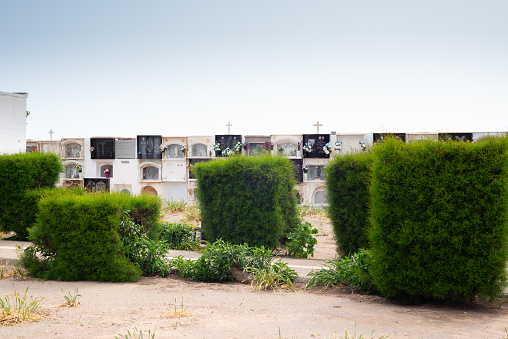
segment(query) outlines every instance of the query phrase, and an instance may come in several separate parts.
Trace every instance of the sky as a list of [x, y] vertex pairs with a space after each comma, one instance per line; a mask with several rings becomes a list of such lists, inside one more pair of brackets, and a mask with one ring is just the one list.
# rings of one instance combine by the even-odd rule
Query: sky
[[31, 113], [27, 120], [27, 139], [50, 140], [49, 129], [54, 131], [53, 139], [100, 136], [133, 137], [140, 135], [186, 136], [226, 134], [231, 121], [231, 134], [256, 135], [316, 133], [316, 121], [321, 123], [320, 133], [372, 133], [465, 132], [508, 131], [508, 0], [357, 0], [264, 0], [248, 1], [232, 0], [72, 1], [0, 0], [0, 92], [28, 92], [27, 108]]

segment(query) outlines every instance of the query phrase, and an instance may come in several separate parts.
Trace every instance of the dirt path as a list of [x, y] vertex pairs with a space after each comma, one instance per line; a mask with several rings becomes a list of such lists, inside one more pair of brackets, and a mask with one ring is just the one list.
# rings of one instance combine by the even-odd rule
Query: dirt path
[[[453, 307], [429, 304], [421, 306], [400, 306], [379, 297], [353, 294], [345, 288], [335, 288], [322, 293], [318, 290], [293, 292], [252, 292], [250, 286], [239, 284], [212, 284], [191, 282], [176, 277], [164, 278], [145, 278], [137, 283], [126, 283], [68, 282], [6, 279], [0, 280], [0, 293], [11, 294], [15, 291], [22, 293], [29, 287], [28, 295], [43, 298], [41, 312], [46, 315], [41, 321], [14, 326], [0, 326], [0, 338], [112, 338], [132, 332], [135, 327], [142, 330], [145, 338], [149, 330], [156, 333], [156, 338], [279, 338], [331, 338], [343, 335], [345, 326], [352, 332], [356, 329], [357, 334], [370, 335], [374, 330], [374, 338], [387, 334], [391, 338], [507, 338], [508, 318], [508, 303], [503, 304], [499, 307], [472, 305]], [[315, 258], [332, 260], [335, 256], [335, 248], [330, 223], [325, 219], [311, 217], [310, 222], [319, 229]], [[66, 293], [73, 292], [78, 288], [80, 306], [73, 308], [60, 308]], [[192, 315], [182, 318], [160, 318], [169, 310], [181, 309], [182, 305]]]

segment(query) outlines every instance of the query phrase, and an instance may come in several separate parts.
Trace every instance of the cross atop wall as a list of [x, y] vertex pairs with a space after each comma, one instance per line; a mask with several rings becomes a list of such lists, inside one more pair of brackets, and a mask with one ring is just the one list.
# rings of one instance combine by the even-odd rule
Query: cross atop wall
[[232, 134], [230, 132], [230, 128], [232, 125], [229, 121], [226, 125], [228, 128], [228, 134]]
[[53, 134], [54, 132], [51, 128], [49, 132], [48, 132], [50, 135], [50, 140], [52, 140]]
[[322, 126], [324, 126], [318, 122], [320, 121], [317, 121], [317, 123], [312, 125], [317, 127], [317, 134], [319, 134], [319, 127]]

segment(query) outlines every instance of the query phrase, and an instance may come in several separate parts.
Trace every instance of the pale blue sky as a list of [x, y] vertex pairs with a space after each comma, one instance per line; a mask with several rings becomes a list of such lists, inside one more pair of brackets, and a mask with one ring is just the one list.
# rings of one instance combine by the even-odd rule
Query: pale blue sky
[[320, 120], [322, 132], [336, 131], [340, 133], [399, 132], [508, 131], [508, 0], [408, 0], [308, 1], [294, 0], [218, 1], [214, 0], [184, 1], [0, 1], [0, 92], [29, 92], [27, 107], [31, 112], [27, 127], [27, 138], [49, 139], [49, 128], [55, 131], [54, 137], [131, 136], [142, 134], [160, 134], [165, 136], [210, 135], [227, 133], [226, 122], [231, 121], [233, 134], [254, 135], [315, 132], [314, 122]]

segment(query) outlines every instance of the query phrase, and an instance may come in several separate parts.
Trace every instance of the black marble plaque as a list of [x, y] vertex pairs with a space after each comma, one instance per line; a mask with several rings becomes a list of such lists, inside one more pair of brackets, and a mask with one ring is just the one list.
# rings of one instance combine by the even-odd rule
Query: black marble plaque
[[229, 147], [230, 149], [234, 149], [234, 147], [238, 142], [242, 142], [242, 136], [240, 135], [216, 135], [215, 138], [215, 142], [218, 142], [221, 146], [223, 148]]
[[127, 139], [125, 140], [116, 140], [115, 145], [115, 154], [117, 159], [135, 159], [136, 155], [136, 140], [134, 139]]
[[91, 159], [115, 159], [115, 138], [90, 138], [90, 145], [95, 149], [91, 154]]
[[196, 179], [196, 177], [195, 175], [192, 171], [192, 166], [197, 163], [203, 162], [207, 162], [211, 160], [209, 159], [189, 159], [189, 179]]
[[93, 192], [109, 192], [110, 190], [110, 179], [104, 178], [84, 178], [84, 187], [86, 191]]
[[473, 133], [439, 133], [438, 135], [438, 139], [442, 141], [448, 141], [452, 140], [453, 141], [472, 142], [473, 140]]
[[162, 141], [162, 136], [137, 136], [137, 159], [162, 159], [162, 154], [160, 148]]
[[[330, 158], [330, 153], [326, 154], [323, 148], [326, 144], [330, 142], [330, 134], [303, 134], [303, 141], [304, 145], [308, 144], [312, 146], [312, 151], [310, 152], [303, 151], [304, 158]], [[331, 148], [333, 149], [333, 145]]]
[[401, 142], [406, 142], [406, 133], [373, 133], [373, 142], [375, 143], [379, 142], [383, 142], [383, 139], [389, 137], [394, 137], [398, 140], [403, 141]]
[[301, 159], [290, 159], [292, 162], [294, 170], [295, 177], [298, 183], [304, 182], [303, 181], [303, 168], [302, 170], [303, 160]]

